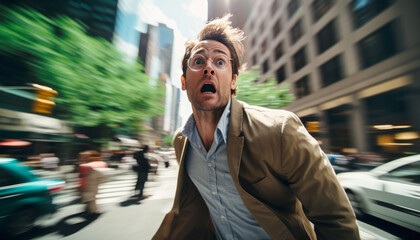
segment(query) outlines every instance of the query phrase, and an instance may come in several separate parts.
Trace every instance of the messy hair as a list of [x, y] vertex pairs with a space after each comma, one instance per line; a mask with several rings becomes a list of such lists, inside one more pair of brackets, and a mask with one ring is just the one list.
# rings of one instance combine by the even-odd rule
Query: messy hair
[[[231, 54], [232, 60], [232, 78], [234, 74], [239, 75], [239, 71], [243, 68], [242, 67], [241, 63], [244, 52], [244, 46], [242, 42], [244, 38], [244, 32], [237, 28], [232, 28], [230, 19], [233, 14], [228, 14], [223, 17], [215, 19], [207, 23], [198, 35], [196, 41], [188, 41], [184, 44], [186, 48], [184, 56], [182, 60], [182, 65], [183, 75], [186, 79], [187, 62], [191, 55], [192, 50], [200, 41], [209, 40], [214, 40], [219, 42], [225, 45], [229, 50]], [[231, 91], [231, 95], [236, 95], [237, 89]]]

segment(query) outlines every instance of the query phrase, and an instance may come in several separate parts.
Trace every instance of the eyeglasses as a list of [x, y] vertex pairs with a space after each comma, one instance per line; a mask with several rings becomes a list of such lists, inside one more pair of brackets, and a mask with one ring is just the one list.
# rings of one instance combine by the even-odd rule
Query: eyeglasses
[[[202, 70], [206, 66], [207, 58], [200, 54], [196, 54], [192, 56], [191, 56], [188, 61], [188, 67], [193, 71], [198, 71]], [[228, 58], [230, 57], [223, 54], [219, 54], [217, 55], [216, 55], [211, 58], [209, 58], [213, 64], [214, 68], [215, 68], [220, 71], [224, 71], [228, 69], [229, 65], [228, 63], [233, 60]]]

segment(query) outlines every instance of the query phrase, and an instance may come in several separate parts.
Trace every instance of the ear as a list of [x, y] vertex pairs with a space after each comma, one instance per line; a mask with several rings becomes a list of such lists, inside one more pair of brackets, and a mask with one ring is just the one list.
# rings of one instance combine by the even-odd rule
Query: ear
[[236, 88], [236, 80], [238, 75], [236, 74], [234, 74], [231, 82], [231, 90], [235, 90]]
[[185, 77], [182, 75], [181, 74], [181, 78], [182, 90], [185, 91], [186, 90], [185, 83]]

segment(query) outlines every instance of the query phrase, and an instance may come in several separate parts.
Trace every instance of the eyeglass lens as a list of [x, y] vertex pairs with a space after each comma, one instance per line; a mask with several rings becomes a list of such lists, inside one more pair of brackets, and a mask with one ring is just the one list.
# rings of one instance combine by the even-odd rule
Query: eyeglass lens
[[[202, 70], [205, 67], [207, 60], [203, 55], [199, 54], [194, 54], [189, 60], [188, 64], [191, 70], [196, 71]], [[228, 63], [230, 60], [227, 56], [222, 54], [219, 54], [211, 58], [211, 61], [214, 67], [219, 70], [226, 70], [228, 66]]]

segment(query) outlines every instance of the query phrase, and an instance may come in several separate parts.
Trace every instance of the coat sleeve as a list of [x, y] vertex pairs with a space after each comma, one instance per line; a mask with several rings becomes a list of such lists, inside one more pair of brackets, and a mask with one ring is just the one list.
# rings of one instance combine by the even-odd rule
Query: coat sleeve
[[306, 216], [314, 225], [316, 235], [318, 239], [329, 239], [352, 240], [360, 238], [355, 216], [344, 191], [337, 179], [335, 173], [326, 156], [321, 149], [318, 143], [307, 131], [296, 114], [291, 113], [282, 125], [281, 146], [281, 164], [282, 174], [287, 177], [287, 180], [292, 190], [302, 204]]

